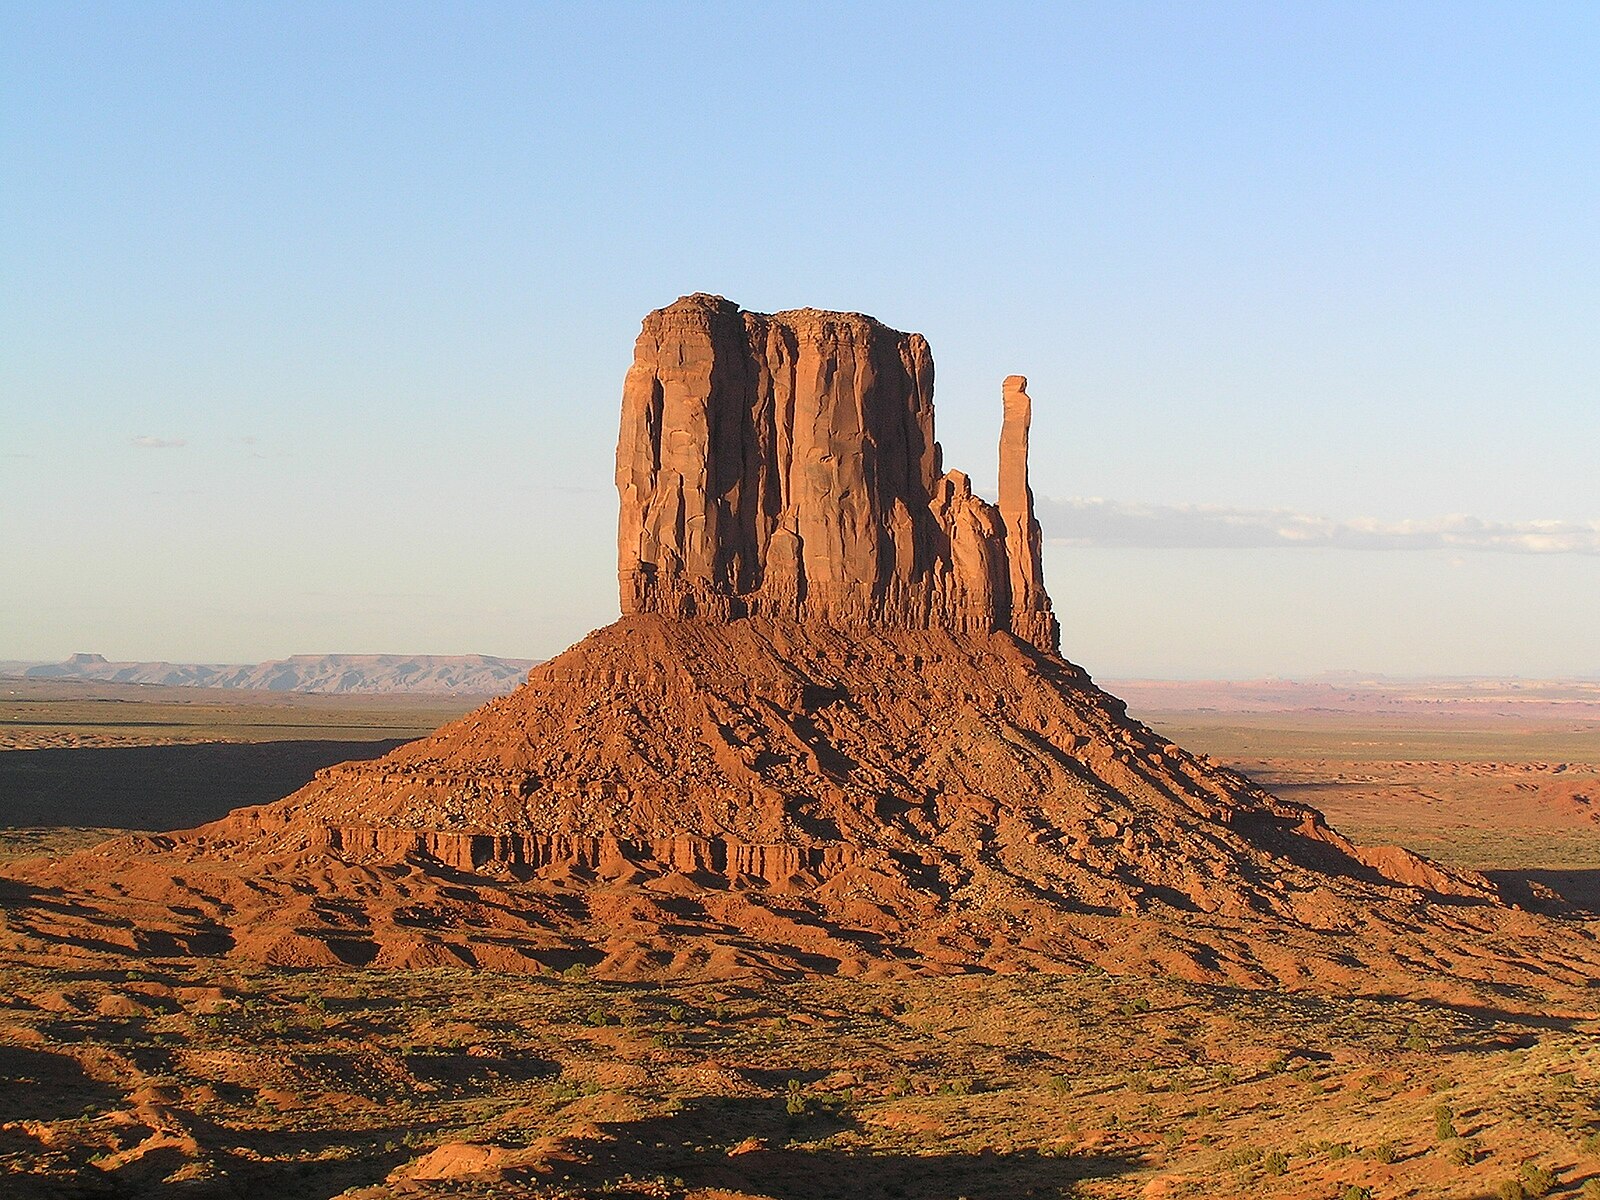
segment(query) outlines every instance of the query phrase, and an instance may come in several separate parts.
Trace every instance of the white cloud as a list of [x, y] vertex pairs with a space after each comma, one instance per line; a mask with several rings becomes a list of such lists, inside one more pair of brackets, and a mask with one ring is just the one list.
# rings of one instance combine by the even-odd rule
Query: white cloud
[[1109, 547], [1231, 549], [1289, 547], [1325, 547], [1361, 550], [1445, 550], [1548, 554], [1600, 554], [1600, 520], [1500, 522], [1464, 515], [1419, 520], [1387, 521], [1370, 518], [1339, 520], [1280, 510], [1259, 510], [1200, 505], [1162, 506], [1089, 498], [1045, 499], [1037, 503], [1037, 516], [1047, 540], [1067, 545]]
[[156, 449], [179, 448], [186, 446], [186, 439], [180, 438], [169, 439], [146, 435], [131, 438], [131, 443], [134, 447], [146, 449]]

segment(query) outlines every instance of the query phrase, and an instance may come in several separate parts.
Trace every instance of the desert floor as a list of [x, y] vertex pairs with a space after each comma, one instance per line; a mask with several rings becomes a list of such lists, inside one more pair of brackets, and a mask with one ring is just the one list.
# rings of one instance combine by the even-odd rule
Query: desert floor
[[[1600, 1030], [1600, 998], [1524, 995], [1514, 1011], [1423, 1003], [1378, 995], [1251, 992], [1100, 973], [938, 976], [883, 984], [837, 979], [667, 987], [460, 971], [268, 970], [213, 960], [126, 961], [107, 968], [29, 965], [0, 952], [0, 1196], [638, 1196], [728, 1198], [1108, 1196], [1281, 1197], [1600, 1195]], [[1594, 912], [1600, 889], [1600, 700], [1588, 691], [1418, 690], [1336, 696], [1112, 684], [1160, 732], [1316, 806], [1359, 841], [1396, 841], [1448, 862], [1490, 872], [1530, 904]], [[87, 844], [121, 828], [180, 828], [292, 790], [323, 764], [381, 752], [473, 705], [1, 682], [0, 861]]]

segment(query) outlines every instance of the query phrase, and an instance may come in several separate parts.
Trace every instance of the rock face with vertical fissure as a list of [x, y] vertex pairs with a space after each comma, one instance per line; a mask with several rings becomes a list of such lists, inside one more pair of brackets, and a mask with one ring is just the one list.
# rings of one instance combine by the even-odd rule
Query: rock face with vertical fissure
[[1038, 529], [1027, 484], [1028, 400], [1018, 375], [1006, 381], [999, 510], [974, 495], [965, 473], [943, 469], [933, 421], [933, 361], [922, 335], [898, 332], [865, 315], [806, 309], [769, 315], [747, 312], [719, 297], [694, 294], [646, 317], [625, 384], [616, 476], [620, 495], [619, 574], [622, 611], [719, 620], [764, 615], [837, 626], [939, 627], [959, 632], [1010, 631], [1044, 651], [1057, 650], [1057, 628], [1041, 578]]

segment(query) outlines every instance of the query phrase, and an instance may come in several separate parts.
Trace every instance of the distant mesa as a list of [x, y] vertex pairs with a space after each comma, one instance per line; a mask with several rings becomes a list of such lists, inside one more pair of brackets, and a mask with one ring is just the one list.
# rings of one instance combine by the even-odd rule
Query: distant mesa
[[250, 665], [178, 664], [163, 662], [110, 662], [100, 654], [79, 653], [60, 663], [0, 662], [0, 677], [258, 690], [328, 694], [439, 694], [478, 696], [498, 695], [522, 683], [537, 660], [499, 658], [480, 655], [439, 656], [427, 655], [302, 655]]
[[[112, 843], [69, 859], [17, 867], [17, 898], [1, 910], [11, 944], [44, 955], [120, 940], [156, 953], [225, 955], [287, 965], [462, 966], [538, 972], [579, 964], [613, 979], [827, 972], [863, 975], [1099, 967], [1257, 986], [1447, 994], [1497, 1004], [1506, 987], [1584, 986], [1596, 959], [1581, 930], [1511, 909], [1484, 877], [1446, 870], [1399, 847], [1359, 847], [1330, 828], [1315, 808], [1284, 800], [1153, 733], [1065, 658], [1042, 574], [1027, 463], [1032, 404], [1022, 375], [1001, 384], [998, 505], [976, 497], [965, 474], [945, 468], [934, 432], [932, 356], [925, 340], [858, 314], [805, 309], [767, 315], [698, 294], [646, 316], [624, 387], [617, 464], [621, 619], [532, 670], [523, 687], [380, 759], [331, 767], [295, 795], [184, 834]], [[1541, 959], [1523, 952], [1532, 933], [1554, 952]]]

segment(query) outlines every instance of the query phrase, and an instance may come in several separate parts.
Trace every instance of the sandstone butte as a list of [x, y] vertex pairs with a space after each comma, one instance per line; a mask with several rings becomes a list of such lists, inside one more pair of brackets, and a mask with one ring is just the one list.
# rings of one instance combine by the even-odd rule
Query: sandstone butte
[[224, 956], [275, 964], [558, 970], [579, 963], [608, 978], [719, 977], [825, 972], [859, 975], [1098, 967], [1247, 985], [1495, 998], [1585, 986], [1595, 970], [1594, 940], [1580, 922], [1509, 907], [1486, 878], [1442, 869], [1403, 849], [1354, 846], [1308, 806], [1283, 800], [1155, 735], [1064, 657], [1042, 574], [1027, 463], [1031, 402], [1021, 375], [1003, 382], [998, 508], [974, 495], [967, 475], [944, 468], [934, 428], [932, 359], [926, 341], [858, 314], [801, 310], [764, 316], [697, 294], [647, 316], [624, 387], [617, 461], [621, 619], [532, 670], [521, 688], [378, 760], [331, 767], [294, 795], [188, 832], [123, 838], [70, 857], [13, 865], [0, 885], [0, 943], [15, 956]]

